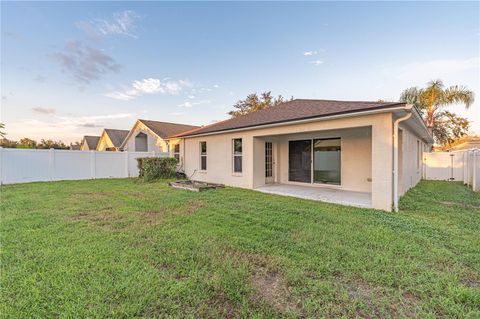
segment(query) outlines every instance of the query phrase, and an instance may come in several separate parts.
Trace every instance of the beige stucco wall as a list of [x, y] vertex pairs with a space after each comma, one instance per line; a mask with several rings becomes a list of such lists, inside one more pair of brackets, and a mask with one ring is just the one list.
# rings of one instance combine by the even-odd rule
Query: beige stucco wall
[[[399, 140], [399, 196], [403, 195], [407, 190], [415, 186], [422, 178], [423, 167], [422, 152], [428, 150], [429, 145], [423, 141], [412, 131], [405, 125], [400, 125]], [[418, 141], [420, 149], [418, 153], [417, 149], [417, 141]]]
[[114, 146], [108, 135], [103, 132], [98, 142], [96, 150], [99, 151], [104, 151], [108, 148], [114, 148]]
[[[264, 153], [262, 141], [266, 136], [285, 135], [294, 133], [298, 134], [316, 132], [318, 136], [325, 133], [331, 134], [333, 132], [326, 132], [320, 133], [319, 131], [361, 128], [358, 132], [371, 135], [371, 142], [369, 146], [367, 135], [359, 136], [352, 133], [345, 132], [345, 153], [341, 153], [343, 157], [355, 155], [357, 157], [366, 156], [370, 148], [370, 170], [367, 166], [369, 159], [365, 158], [356, 162], [352, 159], [342, 160], [343, 170], [344, 185], [345, 189], [366, 191], [371, 190], [373, 207], [391, 211], [392, 197], [392, 114], [387, 113], [305, 123], [278, 126], [274, 127], [188, 138], [184, 140], [185, 148], [183, 155], [185, 170], [188, 176], [195, 172], [191, 179], [221, 183], [232, 186], [251, 188], [257, 187], [262, 184], [264, 166], [262, 164]], [[232, 142], [233, 138], [243, 138], [243, 174], [234, 174], [232, 167]], [[286, 155], [282, 148], [282, 137], [276, 136], [280, 143], [276, 153], [281, 162], [277, 166], [277, 173], [281, 181], [286, 179], [286, 170], [282, 162]], [[207, 141], [207, 170], [203, 172], [199, 171], [200, 158], [199, 153], [199, 141]], [[354, 148], [355, 142], [359, 142], [363, 147]], [[365, 181], [371, 175], [372, 182]]]
[[88, 147], [87, 143], [84, 141], [82, 141], [80, 149], [82, 151], [86, 151], [90, 150]]
[[138, 121], [133, 128], [131, 133], [127, 138], [124, 148], [124, 150], [129, 151], [135, 151], [135, 138], [141, 131], [147, 135], [147, 147], [148, 147], [147, 151], [150, 152], [154, 151], [157, 152], [167, 152], [168, 148], [165, 140], [157, 136], [142, 123]]

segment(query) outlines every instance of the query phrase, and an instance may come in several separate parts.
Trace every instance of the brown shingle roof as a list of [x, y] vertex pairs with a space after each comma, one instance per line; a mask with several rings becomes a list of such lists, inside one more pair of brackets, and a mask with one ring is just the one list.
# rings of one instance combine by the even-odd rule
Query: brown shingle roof
[[156, 134], [162, 138], [166, 138], [184, 132], [200, 128], [197, 126], [182, 124], [163, 122], [139, 119], [140, 123], [141, 122]]
[[291, 121], [352, 113], [363, 111], [381, 109], [405, 105], [405, 103], [393, 102], [374, 102], [352, 101], [319, 100], [295, 99], [270, 108], [261, 110], [202, 127], [196, 130], [176, 135], [177, 137], [192, 136], [207, 133], [226, 131], [234, 129], [244, 128]]
[[100, 138], [100, 136], [84, 136], [84, 139], [87, 145], [90, 150], [95, 150], [97, 145]]
[[130, 130], [107, 129], [105, 129], [105, 132], [109, 137], [115, 147], [120, 147]]

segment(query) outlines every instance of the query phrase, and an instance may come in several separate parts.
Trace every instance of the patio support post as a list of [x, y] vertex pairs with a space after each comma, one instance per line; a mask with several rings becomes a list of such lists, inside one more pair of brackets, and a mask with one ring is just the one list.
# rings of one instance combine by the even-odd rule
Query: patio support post
[[392, 211], [392, 203], [393, 161], [392, 143], [393, 123], [391, 114], [387, 114], [378, 116], [372, 124], [372, 204], [373, 208], [389, 211]]

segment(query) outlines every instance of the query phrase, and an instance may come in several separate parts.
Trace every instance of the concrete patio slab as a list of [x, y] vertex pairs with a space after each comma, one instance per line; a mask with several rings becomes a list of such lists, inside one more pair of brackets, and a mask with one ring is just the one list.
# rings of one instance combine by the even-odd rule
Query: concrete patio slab
[[363, 208], [372, 208], [371, 193], [350, 191], [331, 188], [280, 184], [268, 184], [264, 186], [256, 188], [255, 190], [266, 193], [288, 196], [319, 201]]

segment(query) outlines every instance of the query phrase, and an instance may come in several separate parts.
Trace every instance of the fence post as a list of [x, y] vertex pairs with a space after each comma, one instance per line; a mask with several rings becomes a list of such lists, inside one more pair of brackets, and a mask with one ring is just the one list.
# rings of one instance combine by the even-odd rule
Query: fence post
[[129, 156], [128, 151], [124, 151], [125, 165], [125, 177], [130, 177], [129, 170]]
[[54, 179], [54, 175], [55, 157], [55, 150], [54, 148], [50, 148], [49, 151], [49, 178], [52, 182]]
[[94, 150], [91, 150], [90, 153], [90, 165], [91, 175], [91, 179], [95, 179], [96, 175], [96, 155]]
[[472, 189], [473, 191], [477, 191], [477, 184], [476, 182], [477, 178], [477, 174], [480, 172], [477, 172], [476, 167], [477, 156], [477, 152], [478, 151], [474, 150], [472, 156], [472, 166], [473, 164], [472, 171], [472, 176], [473, 174], [472, 183]]

